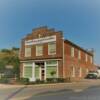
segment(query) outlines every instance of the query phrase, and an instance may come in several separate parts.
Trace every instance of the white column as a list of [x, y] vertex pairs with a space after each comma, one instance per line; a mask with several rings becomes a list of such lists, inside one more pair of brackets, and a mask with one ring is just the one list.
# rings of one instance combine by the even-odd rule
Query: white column
[[46, 79], [46, 61], [44, 62], [45, 74], [45, 81]]
[[36, 80], [35, 75], [35, 63], [33, 61], [32, 66], [32, 78], [30, 78], [30, 81], [35, 81]]

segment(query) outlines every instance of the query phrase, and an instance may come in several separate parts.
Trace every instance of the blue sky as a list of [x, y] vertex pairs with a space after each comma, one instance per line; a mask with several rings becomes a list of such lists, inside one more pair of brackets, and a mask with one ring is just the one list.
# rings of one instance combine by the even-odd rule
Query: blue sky
[[100, 0], [0, 0], [0, 49], [5, 48], [10, 48], [14, 46], [19, 47], [21, 38], [23, 38], [26, 34], [31, 33], [32, 29], [35, 28], [42, 26], [47, 26], [50, 28], [54, 28], [57, 30], [63, 31], [64, 35], [65, 38], [70, 40], [77, 44], [86, 49], [89, 49], [94, 48], [95, 52], [95, 62], [98, 64], [100, 64], [100, 45], [99, 47], [100, 39]]

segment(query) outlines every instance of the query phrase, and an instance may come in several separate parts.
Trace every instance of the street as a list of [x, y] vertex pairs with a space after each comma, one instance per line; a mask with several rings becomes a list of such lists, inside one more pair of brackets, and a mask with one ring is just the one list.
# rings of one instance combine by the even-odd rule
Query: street
[[29, 99], [27, 100], [100, 100], [100, 87], [98, 86], [96, 87], [92, 87], [85, 90], [81, 92], [76, 92], [69, 90], [65, 90], [52, 92], [48, 91], [47, 93], [39, 94], [37, 96], [33, 96]]
[[55, 99], [60, 100], [100, 100], [100, 80], [84, 80], [84, 81], [68, 83], [49, 84], [32, 85], [10, 85], [0, 84], [0, 100], [49, 100], [53, 99], [51, 100], [57, 100]]

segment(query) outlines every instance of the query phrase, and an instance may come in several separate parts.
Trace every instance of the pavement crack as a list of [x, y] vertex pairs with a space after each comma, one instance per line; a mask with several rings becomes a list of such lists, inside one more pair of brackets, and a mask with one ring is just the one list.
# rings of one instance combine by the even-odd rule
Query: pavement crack
[[12, 98], [17, 94], [26, 88], [28, 87], [26, 86], [23, 87], [15, 91], [4, 100], [11, 100], [11, 98]]

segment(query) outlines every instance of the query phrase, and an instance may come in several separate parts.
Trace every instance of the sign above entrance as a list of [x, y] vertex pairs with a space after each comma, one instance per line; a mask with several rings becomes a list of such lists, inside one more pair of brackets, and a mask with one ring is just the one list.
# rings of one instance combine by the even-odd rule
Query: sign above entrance
[[54, 36], [50, 36], [37, 39], [29, 40], [25, 41], [25, 45], [30, 45], [41, 44], [45, 43], [52, 42], [56, 41], [56, 35], [52, 35]]

